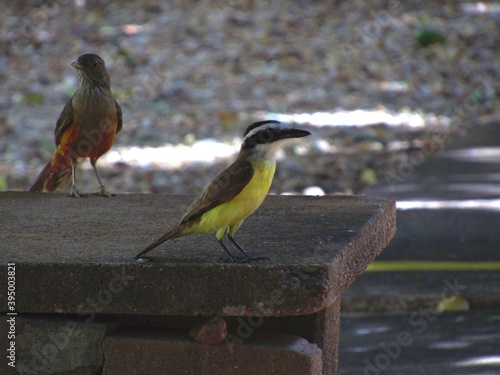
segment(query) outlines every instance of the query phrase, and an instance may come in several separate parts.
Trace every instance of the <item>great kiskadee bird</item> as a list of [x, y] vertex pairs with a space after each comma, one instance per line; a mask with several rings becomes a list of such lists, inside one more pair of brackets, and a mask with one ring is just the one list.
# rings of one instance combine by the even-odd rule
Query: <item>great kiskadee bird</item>
[[[233, 262], [244, 262], [263, 258], [251, 258], [244, 249], [233, 237], [244, 221], [251, 214], [261, 205], [267, 194], [274, 176], [276, 164], [274, 155], [281, 143], [286, 139], [304, 137], [310, 135], [308, 131], [290, 128], [277, 121], [260, 121], [252, 124], [246, 129], [240, 151], [236, 161], [214, 179], [191, 205], [176, 226], [142, 250], [135, 258], [139, 258], [156, 247], [168, 240], [195, 233], [210, 233], [216, 231], [216, 238], [224, 250]], [[237, 257], [232, 254], [223, 242], [223, 237], [227, 234], [228, 239], [242, 252], [243, 257]]]

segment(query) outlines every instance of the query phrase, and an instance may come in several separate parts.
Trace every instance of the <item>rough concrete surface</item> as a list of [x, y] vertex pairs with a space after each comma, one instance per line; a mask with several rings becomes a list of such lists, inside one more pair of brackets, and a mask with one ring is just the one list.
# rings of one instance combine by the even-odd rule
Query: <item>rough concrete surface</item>
[[[36, 375], [50, 375], [54, 374], [73, 375], [95, 374], [102, 371], [104, 359], [102, 344], [106, 335], [116, 329], [116, 324], [93, 321], [91, 322], [79, 317], [69, 317], [36, 315], [17, 315], [16, 320], [15, 342], [16, 356], [16, 370], [3, 364], [5, 360], [1, 359], [0, 374]], [[7, 332], [6, 319], [0, 319], [1, 332]], [[8, 335], [2, 335], [3, 344]], [[10, 347], [2, 344], [2, 348]]]
[[[246, 221], [236, 237], [253, 256], [268, 256], [271, 260], [245, 264], [231, 264], [217, 262], [223, 253], [213, 235], [194, 235], [167, 242], [151, 254], [152, 264], [139, 264], [132, 258], [142, 247], [174, 225], [192, 200], [192, 196], [144, 195], [118, 195], [109, 199], [93, 196], [73, 200], [62, 194], [36, 194], [9, 192], [0, 194], [1, 219], [0, 246], [0, 277], [5, 278], [7, 261], [16, 263], [17, 312], [56, 313], [78, 312], [120, 314], [179, 315], [245, 315], [276, 316], [314, 313], [329, 306], [385, 247], [395, 233], [395, 203], [389, 199], [350, 196], [310, 197], [269, 196], [259, 211]], [[1, 311], [6, 311], [5, 288], [0, 288]]]

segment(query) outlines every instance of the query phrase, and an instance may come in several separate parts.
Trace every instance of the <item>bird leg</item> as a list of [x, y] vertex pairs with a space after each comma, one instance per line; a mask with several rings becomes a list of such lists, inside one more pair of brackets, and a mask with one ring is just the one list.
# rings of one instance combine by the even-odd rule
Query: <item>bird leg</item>
[[99, 185], [100, 187], [100, 189], [98, 193], [97, 194], [101, 196], [108, 197], [110, 197], [112, 194], [109, 193], [105, 188], [102, 182], [96, 167], [96, 160], [92, 160], [92, 158], [90, 161]]
[[228, 235], [228, 239], [244, 254], [244, 258], [238, 258], [238, 262], [243, 263], [254, 261], [265, 260], [271, 260], [267, 257], [250, 257], [249, 255], [244, 249], [232, 236]]
[[[229, 250], [223, 242], [221, 238], [220, 240], [218, 240], [219, 243], [225, 252], [229, 255], [230, 259], [234, 262], [240, 262], [240, 259], [234, 256]], [[218, 261], [224, 261], [224, 258], [222, 258]]]
[[83, 195], [79, 194], [79, 193], [76, 187], [75, 181], [76, 169], [76, 165], [74, 164], [73, 163], [71, 167], [72, 171], [72, 183], [70, 192], [68, 195], [68, 196], [76, 198], [79, 198]]

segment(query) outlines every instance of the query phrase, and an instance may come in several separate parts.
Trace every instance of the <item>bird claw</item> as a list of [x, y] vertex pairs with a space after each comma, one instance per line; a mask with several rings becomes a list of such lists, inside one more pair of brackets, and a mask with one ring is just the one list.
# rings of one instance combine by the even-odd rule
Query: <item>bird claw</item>
[[146, 264], [152, 263], [152, 259], [147, 257], [138, 257], [140, 258], [135, 258], [135, 260], [137, 263]]
[[100, 191], [95, 193], [95, 195], [108, 198], [113, 196], [116, 194], [112, 194], [108, 192], [105, 190], [100, 190]]
[[109, 198], [110, 197], [115, 195], [108, 192], [104, 187], [105, 186], [101, 186], [98, 192], [95, 193], [95, 195]]
[[72, 186], [70, 193], [69, 192], [68, 197], [79, 198], [84, 196], [84, 195], [79, 193], [76, 187]]
[[240, 261], [238, 262], [243, 263], [253, 262], [255, 261], [268, 260], [269, 262], [270, 258], [269, 257], [263, 256], [261, 257], [250, 257], [244, 258]]
[[219, 264], [220, 263], [247, 263], [264, 260], [270, 260], [270, 258], [266, 257], [249, 257], [241, 256], [243, 257], [225, 258], [223, 257], [218, 259]]

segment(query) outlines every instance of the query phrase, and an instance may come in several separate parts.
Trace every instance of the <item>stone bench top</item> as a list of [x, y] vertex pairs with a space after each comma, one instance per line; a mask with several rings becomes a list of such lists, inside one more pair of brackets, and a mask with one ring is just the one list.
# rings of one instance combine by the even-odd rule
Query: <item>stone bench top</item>
[[[6, 280], [7, 262], [16, 264], [16, 310], [21, 313], [87, 313], [165, 315], [288, 316], [314, 313], [330, 306], [384, 248], [395, 234], [395, 203], [390, 199], [360, 196], [334, 196], [314, 197], [292, 196], [268, 196], [258, 211], [247, 219], [235, 237], [252, 256], [266, 256], [271, 259], [247, 264], [220, 263], [219, 259], [225, 256], [213, 234], [192, 235], [168, 241], [147, 255], [153, 260], [148, 264], [137, 263], [133, 258], [145, 245], [175, 225], [194, 197], [188, 196], [125, 194], [107, 198], [94, 196], [72, 199], [63, 194], [36, 194], [21, 192], [0, 192], [0, 279]], [[6, 288], [0, 288], [1, 311], [7, 310]], [[229, 248], [237, 252], [228, 241]]]

